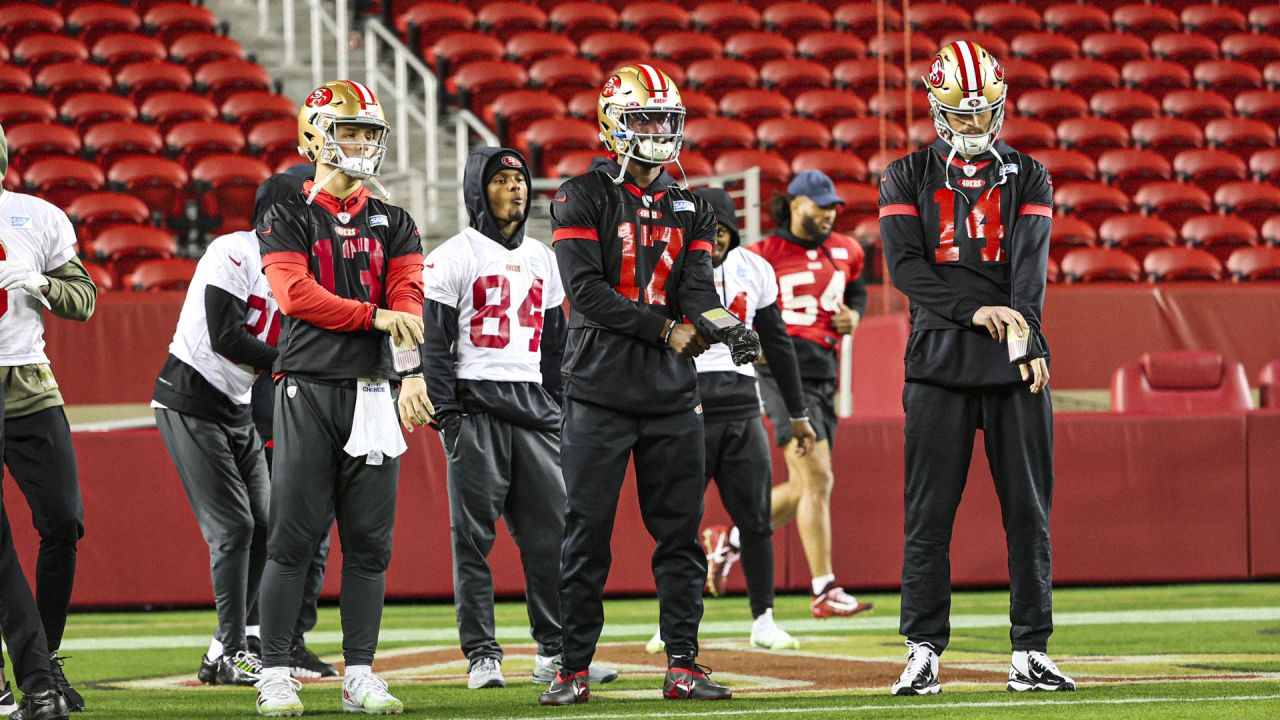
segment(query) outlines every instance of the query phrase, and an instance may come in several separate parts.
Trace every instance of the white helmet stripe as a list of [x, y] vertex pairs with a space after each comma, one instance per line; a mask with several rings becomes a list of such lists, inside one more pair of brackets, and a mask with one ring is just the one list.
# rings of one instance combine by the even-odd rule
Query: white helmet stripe
[[966, 41], [958, 41], [953, 44], [957, 51], [959, 63], [962, 73], [962, 79], [964, 86], [962, 90], [967, 93], [974, 93], [981, 92], [982, 85], [981, 69], [971, 45]]
[[376, 99], [371, 91], [365, 86], [359, 82], [347, 80], [347, 83], [355, 89], [362, 102], [366, 104], [373, 103], [377, 103]]
[[655, 97], [664, 97], [667, 89], [667, 86], [660, 71], [647, 64], [639, 64], [638, 66], [645, 74], [652, 92]]

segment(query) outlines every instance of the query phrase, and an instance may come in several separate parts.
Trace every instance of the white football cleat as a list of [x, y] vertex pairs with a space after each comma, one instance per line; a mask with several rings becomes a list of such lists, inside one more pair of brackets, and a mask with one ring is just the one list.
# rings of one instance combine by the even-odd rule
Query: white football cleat
[[348, 675], [343, 681], [342, 708], [345, 712], [378, 715], [397, 715], [404, 712], [404, 704], [389, 693], [387, 683], [379, 677], [371, 673]]
[[1074, 691], [1076, 687], [1075, 681], [1061, 672], [1053, 661], [1045, 653], [1030, 651], [1014, 651], [1012, 657], [1007, 689], [1014, 692], [1037, 691]]
[[770, 614], [764, 614], [757, 618], [753, 624], [750, 639], [751, 645], [755, 647], [770, 650], [799, 650], [799, 641], [777, 625]]
[[940, 693], [938, 656], [931, 645], [924, 643], [914, 643], [907, 640], [908, 654], [908, 663], [898, 680], [892, 685], [891, 694], [897, 696], [927, 695]]
[[505, 678], [502, 672], [500, 660], [493, 657], [481, 657], [471, 664], [469, 670], [468, 689], [500, 688], [505, 687]]
[[[304, 708], [297, 692], [301, 687], [301, 683], [289, 677], [287, 668], [270, 668], [263, 671], [255, 686], [258, 690], [257, 707], [258, 714], [267, 717], [302, 717]], [[276, 671], [285, 670], [282, 674]]]

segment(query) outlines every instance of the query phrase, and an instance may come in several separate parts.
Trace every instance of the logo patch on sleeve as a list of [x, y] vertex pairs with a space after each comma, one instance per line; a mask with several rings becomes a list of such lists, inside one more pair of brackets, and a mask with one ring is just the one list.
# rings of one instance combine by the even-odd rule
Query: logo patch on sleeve
[[16, 228], [27, 228], [31, 226], [31, 218], [24, 216], [11, 216], [11, 227]]
[[371, 215], [369, 219], [369, 224], [371, 227], [376, 226], [389, 226], [387, 215], [378, 214], [380, 215]]
[[673, 210], [676, 212], [695, 212], [696, 207], [694, 202], [687, 200], [677, 200], [673, 202]]
[[847, 248], [837, 247], [831, 250], [832, 257], [835, 259], [848, 260], [849, 258], [849, 253]]

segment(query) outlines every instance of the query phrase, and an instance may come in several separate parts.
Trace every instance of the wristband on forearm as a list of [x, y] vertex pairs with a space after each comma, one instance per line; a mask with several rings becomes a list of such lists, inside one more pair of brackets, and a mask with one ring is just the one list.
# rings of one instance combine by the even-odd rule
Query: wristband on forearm
[[801, 416], [791, 417], [789, 419], [790, 423], [803, 422], [809, 422], [810, 419], [807, 413]]
[[669, 343], [669, 339], [676, 325], [675, 321], [668, 319], [666, 321], [667, 324], [662, 336], [662, 341], [665, 345]]

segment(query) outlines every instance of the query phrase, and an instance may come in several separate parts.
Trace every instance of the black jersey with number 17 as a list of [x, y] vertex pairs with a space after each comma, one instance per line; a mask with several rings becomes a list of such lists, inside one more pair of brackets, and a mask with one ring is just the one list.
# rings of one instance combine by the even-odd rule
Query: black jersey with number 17
[[589, 173], [565, 181], [550, 204], [555, 251], [571, 309], [563, 367], [565, 396], [575, 400], [633, 414], [658, 415], [685, 411], [698, 404], [697, 375], [693, 360], [681, 358], [662, 340], [666, 321], [696, 316], [722, 306], [714, 286], [710, 254], [716, 231], [715, 214], [706, 201], [676, 184], [665, 171], [645, 189], [628, 182], [612, 183], [621, 168], [613, 161], [597, 160]]
[[999, 141], [993, 146], [1001, 161], [988, 153], [969, 162], [957, 157], [947, 164], [949, 146], [939, 139], [930, 146], [890, 163], [881, 179], [879, 200], [881, 233], [892, 283], [910, 298], [911, 328], [906, 360], [906, 379], [954, 387], [989, 387], [1021, 383], [1018, 369], [1009, 363], [1007, 350], [982, 328], [974, 328], [970, 320], [981, 306], [1008, 306], [1020, 312], [1037, 335], [1041, 333], [1052, 214], [1052, 180], [1042, 164]]

